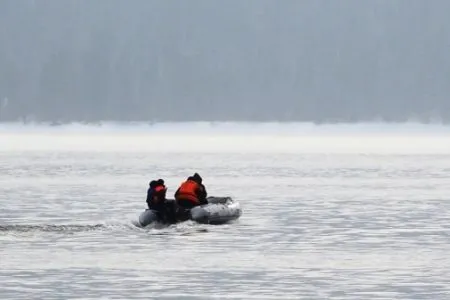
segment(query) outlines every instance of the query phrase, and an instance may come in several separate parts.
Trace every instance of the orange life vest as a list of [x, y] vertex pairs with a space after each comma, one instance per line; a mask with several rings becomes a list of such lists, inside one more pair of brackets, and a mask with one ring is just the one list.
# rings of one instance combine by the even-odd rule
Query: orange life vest
[[167, 189], [166, 188], [164, 185], [159, 185], [155, 187], [154, 190], [156, 192], [161, 192]]
[[179, 199], [185, 199], [190, 201], [196, 204], [200, 204], [196, 191], [199, 187], [199, 185], [195, 182], [191, 180], [186, 180], [188, 181], [183, 182], [179, 188], [178, 193], [176, 198]]

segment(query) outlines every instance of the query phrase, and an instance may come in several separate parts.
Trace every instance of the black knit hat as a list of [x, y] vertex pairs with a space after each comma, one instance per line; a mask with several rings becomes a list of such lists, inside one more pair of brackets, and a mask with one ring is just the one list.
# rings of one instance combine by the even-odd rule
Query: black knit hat
[[194, 180], [195, 181], [200, 184], [202, 183], [202, 177], [197, 173], [195, 173], [192, 177]]

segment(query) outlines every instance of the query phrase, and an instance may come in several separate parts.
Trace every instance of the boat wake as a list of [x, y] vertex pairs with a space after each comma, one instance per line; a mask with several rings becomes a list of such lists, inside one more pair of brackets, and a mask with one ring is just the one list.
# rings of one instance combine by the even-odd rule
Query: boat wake
[[103, 224], [63, 224], [59, 225], [55, 224], [16, 224], [0, 225], [0, 235], [10, 235], [35, 234], [44, 233], [68, 235], [77, 233], [90, 232], [103, 232], [107, 231], [112, 232], [131, 232], [129, 231], [140, 232], [155, 235], [180, 234], [182, 235], [200, 232], [208, 232], [208, 230], [199, 226], [199, 224], [195, 224], [195, 222], [184, 222], [187, 224], [176, 224], [172, 225], [154, 224], [145, 228], [142, 228], [133, 222], [127, 223]]
[[56, 225], [52, 224], [34, 225], [25, 225], [19, 224], [21, 225], [0, 225], [0, 232], [42, 232], [58, 232], [71, 233], [96, 230], [103, 229], [107, 228], [107, 226], [102, 224], [90, 225]]

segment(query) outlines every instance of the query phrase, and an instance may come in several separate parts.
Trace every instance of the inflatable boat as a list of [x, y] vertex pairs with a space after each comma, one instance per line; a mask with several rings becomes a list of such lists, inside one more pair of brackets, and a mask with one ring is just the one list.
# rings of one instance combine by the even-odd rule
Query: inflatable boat
[[166, 207], [173, 207], [175, 218], [176, 219], [169, 222], [157, 212], [148, 208], [140, 214], [138, 222], [140, 227], [144, 227], [156, 222], [161, 223], [176, 223], [191, 220], [203, 224], [212, 224], [217, 225], [226, 223], [238, 219], [242, 213], [239, 203], [234, 201], [231, 197], [207, 197], [208, 204], [197, 206], [191, 209], [186, 209], [179, 207], [175, 204], [175, 200], [171, 199], [166, 199]]

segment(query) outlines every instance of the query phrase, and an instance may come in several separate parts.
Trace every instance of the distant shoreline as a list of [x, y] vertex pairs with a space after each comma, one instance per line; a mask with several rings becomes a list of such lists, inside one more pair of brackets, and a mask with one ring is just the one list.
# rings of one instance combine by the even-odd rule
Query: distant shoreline
[[33, 122], [24, 123], [18, 122], [0, 122], [0, 133], [38, 134], [42, 133], [47, 134], [51, 133], [58, 134], [124, 134], [165, 135], [175, 136], [180, 135], [227, 135], [238, 135], [259, 136], [263, 135], [284, 136], [305, 136], [367, 135], [399, 135], [403, 134], [438, 135], [450, 135], [450, 125], [441, 123], [399, 122], [372, 122], [350, 123], [329, 123], [319, 124], [304, 122], [153, 122], [120, 122], [104, 121], [106, 122], [84, 123], [77, 122], [69, 123]]

